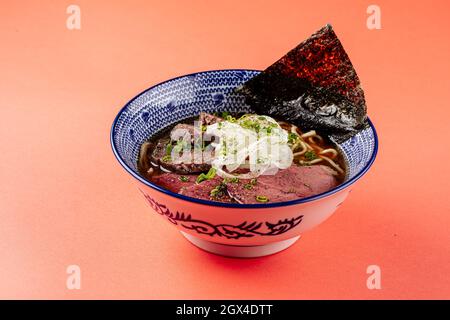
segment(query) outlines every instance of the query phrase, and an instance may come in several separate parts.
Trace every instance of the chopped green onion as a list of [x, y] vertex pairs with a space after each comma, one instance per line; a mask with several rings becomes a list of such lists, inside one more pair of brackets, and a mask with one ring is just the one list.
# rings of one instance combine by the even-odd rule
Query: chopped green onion
[[250, 119], [245, 119], [247, 120], [242, 121], [241, 126], [245, 128], [249, 129], [251, 128], [253, 123]]
[[179, 180], [183, 182], [188, 182], [189, 180], [189, 178], [185, 176], [181, 176], [180, 175]]
[[226, 120], [230, 122], [234, 122], [233, 123], [237, 121], [236, 118], [232, 117], [234, 116], [229, 115], [225, 117], [225, 121]]
[[258, 179], [255, 178], [251, 179], [250, 184], [252, 185], [256, 185], [257, 184], [257, 180]]
[[254, 187], [250, 184], [245, 184], [244, 187], [245, 189], [250, 190]]
[[163, 157], [160, 159], [164, 162], [168, 162], [171, 161], [171, 156], [169, 155], [167, 155]]
[[216, 170], [215, 168], [211, 167], [206, 175], [208, 179], [210, 179], [214, 178], [214, 177], [216, 174]]
[[256, 195], [256, 200], [259, 202], [267, 202], [270, 200], [265, 196], [258, 195], [257, 197]]
[[202, 173], [197, 177], [196, 182], [197, 184], [202, 182], [206, 180], [207, 180], [207, 178], [205, 174], [203, 173]]

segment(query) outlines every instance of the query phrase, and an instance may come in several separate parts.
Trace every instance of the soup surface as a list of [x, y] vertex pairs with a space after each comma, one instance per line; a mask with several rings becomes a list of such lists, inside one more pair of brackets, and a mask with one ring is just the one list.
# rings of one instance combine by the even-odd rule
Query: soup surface
[[283, 121], [278, 121], [267, 116], [252, 114], [210, 114], [202, 112], [198, 117], [187, 119], [151, 137], [142, 144], [138, 160], [138, 167], [140, 174], [150, 181], [173, 192], [196, 198], [213, 201], [245, 204], [281, 202], [307, 197], [328, 191], [343, 182], [346, 175], [343, 157], [335, 146], [325, 137], [312, 130], [306, 132], [294, 125]]

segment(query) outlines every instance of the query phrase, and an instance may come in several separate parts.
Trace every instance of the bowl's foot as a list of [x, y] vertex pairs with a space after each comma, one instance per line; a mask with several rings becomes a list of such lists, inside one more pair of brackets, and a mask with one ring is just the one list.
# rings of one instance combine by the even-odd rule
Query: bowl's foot
[[183, 236], [189, 241], [196, 246], [208, 252], [224, 256], [233, 257], [243, 258], [247, 258], [260, 257], [270, 255], [281, 251], [287, 248], [296, 242], [300, 237], [300, 236], [277, 242], [271, 243], [265, 245], [249, 246], [227, 245], [217, 243], [208, 241], [191, 235], [182, 231], [180, 231]]

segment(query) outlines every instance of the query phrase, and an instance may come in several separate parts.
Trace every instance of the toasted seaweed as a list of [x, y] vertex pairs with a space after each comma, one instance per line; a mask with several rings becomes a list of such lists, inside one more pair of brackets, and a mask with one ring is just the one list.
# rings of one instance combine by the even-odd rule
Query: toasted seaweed
[[304, 129], [316, 129], [328, 134], [334, 141], [341, 142], [349, 138], [367, 126], [366, 105], [364, 95], [359, 79], [351, 62], [341, 43], [330, 25], [326, 25], [265, 70], [239, 87], [237, 91], [245, 96], [246, 101], [258, 114], [266, 114], [295, 124]]

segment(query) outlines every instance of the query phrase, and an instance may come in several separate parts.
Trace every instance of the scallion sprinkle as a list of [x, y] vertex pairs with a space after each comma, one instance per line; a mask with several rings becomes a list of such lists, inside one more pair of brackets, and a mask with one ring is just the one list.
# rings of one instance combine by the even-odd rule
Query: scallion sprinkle
[[317, 158], [317, 157], [316, 153], [312, 150], [308, 150], [310, 151], [305, 152], [304, 156], [307, 161], [311, 161]]
[[215, 177], [216, 173], [216, 169], [214, 168], [210, 168], [210, 169], [207, 174], [203, 173], [202, 173], [197, 177], [196, 182], [196, 183], [200, 183], [206, 180], [210, 180]]
[[171, 161], [171, 156], [169, 155], [167, 155], [163, 157], [160, 159], [164, 162], [168, 162]]
[[268, 197], [260, 195], [258, 195], [257, 197], [256, 195], [256, 199], [258, 202], [262, 202], [264, 203], [269, 201]]

